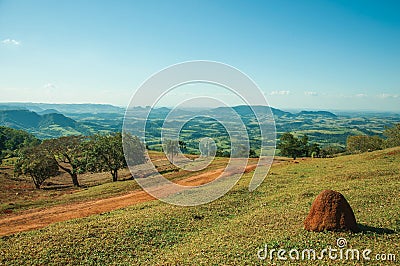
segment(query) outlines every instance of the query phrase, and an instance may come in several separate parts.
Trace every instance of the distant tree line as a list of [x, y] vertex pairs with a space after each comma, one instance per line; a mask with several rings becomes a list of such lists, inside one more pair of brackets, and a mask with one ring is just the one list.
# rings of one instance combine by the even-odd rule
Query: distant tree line
[[[80, 186], [78, 175], [87, 172], [109, 172], [114, 182], [118, 180], [118, 170], [130, 166], [145, 163], [146, 159], [144, 154], [145, 148], [141, 141], [138, 138], [127, 133], [114, 133], [106, 135], [98, 134], [90, 136], [69, 136], [46, 140], [36, 145], [28, 146], [20, 148], [14, 170], [17, 175], [25, 174], [31, 177], [36, 187], [39, 188], [46, 179], [58, 175], [60, 171], [64, 171], [70, 175], [72, 182], [74, 186]], [[131, 152], [125, 157], [123, 148], [122, 139]]]
[[385, 130], [383, 134], [386, 138], [384, 139], [378, 136], [370, 136], [366, 135], [350, 136], [347, 139], [346, 148], [347, 146], [347, 152], [352, 153], [360, 153], [369, 151], [373, 151], [393, 147], [400, 146], [400, 124], [397, 124], [392, 127]]

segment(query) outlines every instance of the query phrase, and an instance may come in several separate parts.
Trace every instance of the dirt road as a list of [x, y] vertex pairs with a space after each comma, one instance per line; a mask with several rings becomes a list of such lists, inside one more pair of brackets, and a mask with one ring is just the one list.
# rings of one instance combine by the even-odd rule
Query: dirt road
[[[151, 201], [155, 199], [144, 191], [138, 190], [125, 195], [91, 201], [73, 203], [51, 207], [44, 209], [32, 209], [14, 214], [10, 214], [0, 218], [0, 236], [41, 228], [53, 223], [64, 221], [72, 219], [86, 217], [91, 215], [98, 214], [118, 209], [143, 202]], [[191, 177], [175, 182], [181, 185], [192, 186], [201, 185], [210, 182], [218, 177], [224, 170], [224, 168]], [[256, 165], [247, 165], [245, 172], [249, 172], [255, 169]]]

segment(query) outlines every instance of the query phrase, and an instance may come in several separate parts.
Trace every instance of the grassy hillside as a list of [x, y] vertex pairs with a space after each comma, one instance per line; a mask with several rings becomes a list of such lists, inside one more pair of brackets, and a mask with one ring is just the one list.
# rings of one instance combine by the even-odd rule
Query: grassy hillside
[[[99, 265], [108, 264], [131, 265], [247, 265], [276, 263], [280, 265], [284, 261], [271, 260], [260, 261], [257, 257], [257, 251], [267, 245], [269, 249], [313, 249], [320, 251], [328, 246], [336, 247], [336, 240], [343, 236], [347, 241], [347, 248], [372, 249], [371, 258], [380, 253], [389, 253], [397, 255], [396, 260], [400, 260], [400, 201], [400, 148], [396, 148], [377, 152], [327, 159], [299, 160], [299, 163], [287, 162], [273, 166], [265, 181], [256, 191], [249, 193], [247, 186], [252, 174], [247, 174], [229, 193], [220, 199], [204, 206], [192, 207], [177, 207], [154, 201], [103, 214], [51, 225], [43, 229], [0, 238], [0, 264], [14, 265], [37, 264], [72, 264]], [[308, 232], [303, 229], [303, 222], [314, 198], [322, 189], [334, 189], [344, 194], [354, 211], [358, 222], [363, 231], [359, 233], [333, 232], [316, 233]], [[329, 265], [343, 262], [326, 259], [322, 261], [297, 261], [298, 264], [316, 265], [314, 264]], [[344, 263], [352, 265], [357, 264], [351, 260]], [[370, 261], [371, 265], [381, 264], [376, 261]]]

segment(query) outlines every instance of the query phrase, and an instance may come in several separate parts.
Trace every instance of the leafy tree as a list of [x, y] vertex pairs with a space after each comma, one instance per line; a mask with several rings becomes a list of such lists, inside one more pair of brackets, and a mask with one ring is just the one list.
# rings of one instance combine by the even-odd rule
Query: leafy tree
[[186, 153], [187, 151], [187, 149], [186, 142], [179, 140], [178, 142], [179, 146], [179, 150], [180, 149], [182, 153]]
[[178, 154], [179, 150], [179, 142], [176, 140], [166, 139], [164, 142], [164, 147], [163, 147], [165, 152], [170, 155], [171, 161], [171, 163], [174, 163], [174, 156]]
[[90, 158], [93, 158], [97, 161], [92, 164], [99, 170], [102, 171], [108, 171], [111, 173], [113, 182], [117, 181], [118, 177], [118, 170], [126, 166], [122, 144], [122, 133], [113, 133], [115, 134], [105, 135], [97, 134], [92, 136], [88, 142], [90, 147], [88, 152], [91, 154]]
[[291, 157], [295, 159], [300, 156], [308, 157], [312, 155], [318, 155], [320, 151], [320, 146], [316, 143], [309, 144], [309, 139], [307, 135], [304, 135], [299, 139], [289, 132], [287, 132], [281, 135], [280, 140], [277, 146], [280, 150], [281, 155]]
[[54, 157], [47, 153], [45, 150], [38, 146], [34, 147], [28, 148], [21, 150], [19, 158], [17, 160], [14, 170], [17, 175], [21, 175], [22, 174], [31, 176], [36, 188], [39, 189], [43, 182], [50, 177], [58, 175], [59, 171], [58, 165]]
[[80, 186], [78, 179], [78, 173], [83, 173], [86, 167], [88, 159], [84, 151], [84, 147], [83, 142], [86, 138], [82, 136], [68, 136], [66, 137], [62, 137], [55, 139], [45, 140], [41, 145], [46, 152], [53, 156], [59, 167], [70, 175], [74, 186]]
[[134, 136], [127, 132], [124, 132], [122, 135], [124, 146], [125, 159], [128, 166], [133, 166], [145, 163], [147, 159], [146, 160], [145, 151], [145, 146], [140, 140], [137, 136]]
[[0, 131], [0, 151], [3, 151], [5, 149], [6, 135], [5, 136], [4, 132]]
[[250, 156], [249, 152], [251, 152], [252, 151], [247, 149], [249, 148], [247, 146], [242, 144], [237, 144], [239, 145], [235, 145], [236, 148], [232, 150], [232, 157], [237, 158], [245, 158]]
[[331, 157], [336, 154], [342, 153], [345, 152], [345, 149], [339, 146], [331, 145], [324, 147], [320, 150], [320, 155], [322, 158]]
[[112, 178], [113, 183], [118, 180], [118, 170], [122, 168], [126, 165], [122, 145], [122, 138], [121, 134], [115, 133], [116, 134], [108, 135], [96, 134], [90, 137], [89, 136], [89, 141], [84, 144], [84, 149], [86, 153], [87, 157], [87, 162], [86, 169], [95, 172], [110, 171]]
[[382, 139], [378, 136], [372, 136], [361, 135], [357, 136], [349, 136], [347, 139], [347, 151], [351, 153], [359, 153], [368, 151], [372, 151], [382, 149], [383, 145], [383, 139]]
[[[106, 135], [97, 134], [91, 137], [89, 142], [86, 143], [88, 158], [88, 169], [94, 169], [98, 171], [109, 171], [111, 174], [113, 183], [118, 180], [118, 170], [119, 170], [127, 166], [122, 141], [123, 137], [120, 132]], [[129, 153], [131, 153], [129, 161], [131, 166], [145, 162], [144, 147], [138, 138], [127, 135], [124, 137], [125, 145], [130, 145]]]
[[305, 134], [297, 141], [299, 142], [300, 156], [310, 157], [309, 156], [311, 155], [310, 150], [309, 143], [308, 145], [309, 137]]
[[301, 141], [292, 134], [288, 132], [285, 133], [280, 136], [280, 140], [277, 146], [280, 150], [281, 155], [291, 157], [295, 159], [299, 156], [301, 156], [303, 152], [303, 145], [302, 141], [305, 141], [305, 139], [301, 139], [303, 140]]
[[2, 126], [0, 126], [0, 163], [2, 158], [9, 156], [17, 156], [16, 151], [24, 147], [31, 147], [40, 144], [40, 140], [31, 134], [22, 130], [19, 130]]
[[216, 154], [217, 157], [229, 157], [231, 156], [230, 152], [225, 150], [219, 149], [217, 149]]
[[251, 149], [249, 151], [249, 157], [252, 158], [258, 158], [259, 156], [258, 157], [255, 151], [256, 150]]
[[215, 154], [216, 152], [216, 145], [214, 145], [212, 140], [208, 138], [204, 139], [202, 139], [199, 144], [200, 153], [205, 156], [208, 157]]
[[5, 154], [3, 150], [5, 149], [5, 143], [6, 137], [3, 132], [0, 131], [0, 166], [2, 163], [2, 161], [5, 156]]
[[307, 147], [309, 147], [308, 150], [309, 156], [310, 156], [314, 158], [314, 157], [318, 157], [320, 155], [321, 151], [321, 150], [320, 146], [316, 143], [312, 143], [312, 144]]
[[397, 124], [391, 128], [387, 128], [384, 132], [384, 134], [387, 138], [386, 141], [386, 145], [387, 147], [391, 147], [400, 146], [400, 124]]

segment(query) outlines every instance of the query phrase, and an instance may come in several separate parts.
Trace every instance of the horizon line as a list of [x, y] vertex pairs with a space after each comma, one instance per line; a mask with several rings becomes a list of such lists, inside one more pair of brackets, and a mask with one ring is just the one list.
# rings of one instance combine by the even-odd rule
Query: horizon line
[[[281, 107], [266, 105], [251, 105], [254, 106], [264, 106], [272, 108], [290, 112], [291, 111], [319, 111], [342, 112], [358, 112], [381, 113], [400, 113], [400, 110], [394, 111], [396, 110], [389, 110], [367, 109], [340, 109], [332, 108], [320, 109], [312, 107]], [[0, 105], [13, 104], [40, 104], [63, 105], [106, 105], [115, 107], [123, 109], [126, 109], [130, 106], [124, 106], [111, 103], [97, 102], [68, 102], [70, 103], [64, 102], [42, 102], [20, 101], [22, 102], [16, 101], [0, 101]], [[221, 107], [230, 107], [247, 106], [242, 104], [240, 105], [225, 106], [221, 106], [209, 107], [211, 106], [183, 107], [177, 109], [213, 109]], [[166, 108], [170, 109], [175, 108], [172, 106], [159, 106], [154, 109], [162, 108]], [[145, 108], [150, 106], [148, 104], [143, 106], [135, 106], [132, 108]]]

